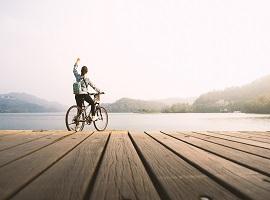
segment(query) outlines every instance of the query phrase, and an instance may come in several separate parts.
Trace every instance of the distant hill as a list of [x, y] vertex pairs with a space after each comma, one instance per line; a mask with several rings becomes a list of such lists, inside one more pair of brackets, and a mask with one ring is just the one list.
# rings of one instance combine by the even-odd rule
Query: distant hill
[[262, 113], [270, 113], [270, 75], [258, 79], [251, 83], [240, 87], [234, 87], [219, 91], [213, 91], [202, 95], [194, 102], [193, 107], [193, 111], [198, 112], [218, 112], [222, 111], [227, 112], [239, 111], [243, 112]]
[[63, 111], [67, 108], [66, 107], [60, 104], [55, 102], [51, 102], [26, 93], [9, 93], [5, 94], [0, 94], [0, 113], [16, 113], [31, 112], [29, 113], [36, 112], [58, 112]]
[[[53, 112], [57, 112], [66, 111], [66, 107], [56, 102], [51, 102], [26, 93], [8, 93], [6, 94], [0, 94], [0, 113], [22, 113]], [[172, 105], [177, 104], [187, 103], [195, 100], [191, 98], [184, 99], [182, 98], [171, 98], [156, 100], [143, 100], [127, 98], [122, 98], [113, 103], [103, 104], [109, 112], [122, 112], [145, 113], [155, 113], [167, 111]]]
[[177, 98], [169, 98], [154, 100], [155, 102], [159, 102], [164, 104], [168, 106], [171, 106], [175, 104], [193, 104], [196, 99], [196, 97], [183, 98], [179, 98], [175, 97]]
[[[241, 87], [233, 87], [225, 89], [226, 90], [213, 91], [203, 94], [196, 99], [194, 98], [173, 98], [154, 100], [146, 101], [148, 100], [143, 100], [127, 98], [122, 98], [113, 103], [103, 104], [110, 112], [123, 112], [146, 113], [156, 113], [163, 112], [167, 113], [196, 112], [232, 112], [237, 111], [249, 113], [270, 113], [270, 74], [249, 84], [247, 84]], [[55, 102], [50, 102], [25, 93], [9, 93], [7, 94], [0, 94], [0, 112], [50, 112], [65, 111], [67, 107]]]
[[151, 101], [139, 100], [127, 98], [122, 98], [111, 104], [105, 104], [105, 106], [108, 110], [110, 112], [136, 112], [134, 113], [143, 112], [161, 112], [161, 111], [166, 105], [162, 103], [155, 101]]
[[127, 98], [122, 98], [113, 103], [107, 104], [103, 104], [107, 109], [110, 112], [123, 112], [144, 113], [150, 113], [163, 112], [167, 112], [171, 106], [175, 105], [176, 104], [190, 104], [196, 99], [194, 98], [185, 98], [187, 99], [181, 98], [171, 98], [155, 100], [143, 100]]
[[126, 98], [120, 99], [113, 103], [105, 105], [110, 112], [134, 112], [147, 113], [158, 112], [173, 113], [196, 112], [233, 112], [238, 111], [248, 113], [270, 113], [270, 74], [249, 84], [244, 85], [240, 87], [233, 87], [222, 90], [217, 91], [213, 91], [203, 94], [196, 99], [194, 98], [188, 98], [184, 99], [180, 98], [173, 98], [154, 100], [150, 101]]

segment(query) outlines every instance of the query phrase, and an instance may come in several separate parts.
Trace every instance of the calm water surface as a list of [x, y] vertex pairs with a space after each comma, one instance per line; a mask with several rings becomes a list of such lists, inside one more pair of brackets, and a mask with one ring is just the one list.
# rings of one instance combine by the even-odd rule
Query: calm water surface
[[[249, 114], [237, 113], [196, 113], [150, 114], [126, 113], [109, 113], [109, 122], [108, 129], [125, 130], [160, 130], [199, 131], [203, 131], [207, 130], [214, 131], [230, 130], [232, 131], [243, 130], [270, 131], [270, 115]], [[46, 129], [44, 130], [53, 129], [66, 129], [65, 124], [65, 113], [5, 113], [0, 115], [0, 129]], [[93, 125], [89, 126], [86, 126], [85, 130], [94, 130]]]

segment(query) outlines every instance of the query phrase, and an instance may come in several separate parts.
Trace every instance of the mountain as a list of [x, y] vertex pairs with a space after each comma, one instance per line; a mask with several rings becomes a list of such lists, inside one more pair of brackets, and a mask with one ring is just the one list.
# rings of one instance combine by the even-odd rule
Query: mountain
[[[163, 112], [167, 113], [196, 112], [232, 112], [237, 111], [249, 113], [270, 113], [270, 75], [269, 75], [256, 80], [249, 84], [244, 85], [240, 87], [233, 87], [217, 91], [213, 91], [203, 94], [196, 99], [194, 98], [171, 98], [155, 100], [143, 100], [127, 98], [121, 98], [113, 103], [103, 104], [109, 112], [127, 112], [144, 113]], [[55, 102], [50, 102], [25, 93], [9, 93], [0, 95], [0, 112], [50, 112], [65, 111], [67, 107]]]
[[178, 113], [193, 112], [233, 112], [238, 111], [248, 113], [270, 113], [270, 74], [254, 81], [249, 84], [244, 85], [240, 87], [233, 87], [222, 90], [217, 91], [213, 91], [203, 94], [196, 99], [194, 98], [180, 99], [182, 98], [172, 98], [155, 100], [149, 101], [125, 98], [120, 99], [114, 103], [105, 105], [110, 112], [146, 112], [144, 113], [153, 112]]
[[0, 94], [0, 113], [7, 113], [11, 112], [15, 113], [32, 112], [58, 112], [66, 110], [66, 107], [60, 104], [55, 102], [51, 102], [26, 93], [9, 93], [5, 94]]
[[155, 100], [143, 100], [127, 98], [122, 98], [111, 104], [103, 104], [107, 109], [110, 112], [125, 112], [144, 113], [148, 113], [167, 112], [171, 112], [169, 108], [172, 106], [175, 106], [175, 104], [186, 104], [190, 104], [196, 99], [194, 98], [171, 98]]
[[162, 103], [155, 101], [149, 101], [141, 100], [126, 98], [122, 98], [111, 104], [106, 104], [104, 105], [110, 113], [111, 112], [161, 112], [161, 111], [166, 105]]
[[209, 92], [205, 94], [203, 94], [194, 102], [193, 107], [193, 111], [198, 112], [218, 112], [222, 111], [227, 112], [239, 111], [243, 112], [262, 113], [270, 113], [270, 75], [269, 75], [256, 80], [249, 84], [244, 85], [241, 87], [236, 87], [228, 88], [224, 90], [216, 91]]
[[153, 101], [162, 103], [168, 106], [172, 106], [172, 105], [181, 103], [182, 104], [193, 104], [196, 99], [196, 97], [183, 98], [179, 98], [175, 97], [177, 98], [169, 98], [154, 100]]

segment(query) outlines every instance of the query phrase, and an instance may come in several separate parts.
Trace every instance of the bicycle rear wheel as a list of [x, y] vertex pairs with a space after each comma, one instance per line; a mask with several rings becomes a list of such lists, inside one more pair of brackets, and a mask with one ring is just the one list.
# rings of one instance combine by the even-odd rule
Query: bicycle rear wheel
[[96, 130], [100, 131], [104, 131], [106, 128], [108, 124], [108, 114], [105, 108], [103, 107], [99, 107], [96, 109], [96, 113], [95, 111], [97, 118], [98, 116], [98, 120], [97, 120], [93, 122], [96, 129]]
[[83, 110], [79, 107], [75, 105], [72, 105], [68, 110], [66, 114], [65, 121], [67, 129], [67, 130], [72, 131], [82, 131], [84, 127], [85, 123], [85, 116]]

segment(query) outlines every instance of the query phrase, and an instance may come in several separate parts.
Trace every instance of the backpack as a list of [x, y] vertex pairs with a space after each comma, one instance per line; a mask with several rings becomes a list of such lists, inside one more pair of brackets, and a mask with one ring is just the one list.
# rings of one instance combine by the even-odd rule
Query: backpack
[[80, 81], [78, 82], [74, 82], [73, 85], [73, 94], [80, 94], [81, 92], [81, 85]]
[[77, 81], [73, 83], [73, 94], [81, 94], [82, 90], [81, 84], [81, 80], [83, 80], [86, 86], [87, 89], [87, 85], [84, 78], [83, 78], [79, 81]]

